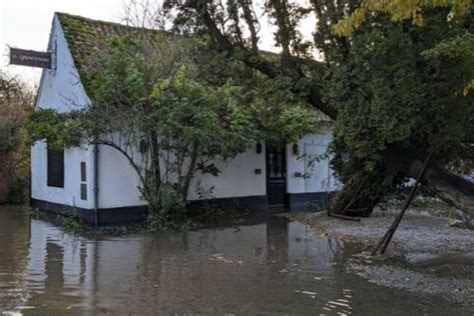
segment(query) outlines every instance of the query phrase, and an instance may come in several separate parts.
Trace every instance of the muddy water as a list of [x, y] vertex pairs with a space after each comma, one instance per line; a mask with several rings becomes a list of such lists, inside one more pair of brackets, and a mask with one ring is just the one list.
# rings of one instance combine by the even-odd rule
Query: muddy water
[[19, 209], [0, 207], [0, 310], [6, 315], [85, 315], [108, 314], [115, 315], [130, 314], [147, 315], [184, 313], [207, 314], [258, 314], [353, 315], [470, 315], [469, 311], [439, 298], [419, 297], [413, 294], [378, 286], [345, 272], [345, 262], [357, 250], [336, 240], [319, 236], [300, 223], [287, 221], [279, 216], [252, 220], [237, 227], [229, 227], [158, 236], [138, 236], [86, 238], [69, 234], [48, 222], [31, 218]]

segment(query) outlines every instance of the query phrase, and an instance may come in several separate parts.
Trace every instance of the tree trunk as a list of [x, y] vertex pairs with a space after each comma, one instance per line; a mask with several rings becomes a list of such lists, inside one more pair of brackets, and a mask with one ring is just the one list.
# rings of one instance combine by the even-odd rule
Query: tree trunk
[[9, 188], [7, 181], [7, 179], [6, 172], [0, 170], [0, 204], [3, 204], [8, 202]]
[[196, 169], [196, 165], [198, 157], [198, 151], [199, 145], [196, 143], [194, 143], [191, 152], [191, 159], [188, 170], [187, 169], [186, 174], [183, 185], [183, 200], [186, 204], [189, 191], [191, 181], [193, 177], [195, 169]]
[[379, 177], [378, 174], [374, 175], [362, 170], [360, 170], [353, 175], [344, 185], [342, 189], [338, 191], [332, 200], [329, 209], [329, 213], [334, 214], [339, 214], [349, 216], [368, 217], [372, 213], [373, 209], [379, 202], [387, 192], [385, 192], [369, 190], [371, 188], [377, 187], [377, 182], [382, 182], [384, 177]]
[[152, 130], [149, 137], [151, 148], [150, 153], [151, 151], [151, 156], [152, 168], [154, 184], [154, 199], [159, 202], [161, 198], [161, 179], [160, 160], [160, 156], [158, 139], [158, 135]]
[[435, 195], [447, 203], [455, 207], [472, 215], [474, 215], [474, 187], [472, 183], [460, 177], [458, 177], [443, 171], [439, 168], [432, 168], [430, 171], [430, 175], [425, 184]]

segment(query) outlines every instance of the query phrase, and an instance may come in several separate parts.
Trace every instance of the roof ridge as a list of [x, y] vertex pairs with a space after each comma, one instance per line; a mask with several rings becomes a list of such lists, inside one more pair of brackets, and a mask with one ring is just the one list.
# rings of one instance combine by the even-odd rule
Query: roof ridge
[[[144, 28], [129, 25], [118, 22], [101, 20], [99, 19], [95, 19], [78, 15], [68, 13], [64, 12], [59, 12], [57, 11], [53, 13], [58, 16], [63, 16], [86, 21], [84, 22], [94, 23], [107, 24], [113, 26], [125, 27], [128, 28], [142, 29]], [[146, 28], [144, 29], [151, 30], [155, 30], [153, 29]]]

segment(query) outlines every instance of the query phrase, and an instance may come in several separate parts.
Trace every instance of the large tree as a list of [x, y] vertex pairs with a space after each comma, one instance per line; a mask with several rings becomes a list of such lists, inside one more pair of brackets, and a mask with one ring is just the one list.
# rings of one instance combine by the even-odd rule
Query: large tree
[[[251, 0], [229, 0], [225, 2], [205, 0], [179, 1], [167, 0], [164, 7], [174, 23], [174, 31], [185, 33], [205, 33], [214, 47], [274, 80], [285, 78], [293, 82], [292, 91], [337, 122], [334, 148], [336, 156], [335, 164], [345, 185], [332, 204], [333, 211], [352, 214], [367, 215], [383, 195], [402, 181], [404, 177], [417, 177], [422, 167], [422, 162], [430, 151], [434, 154], [423, 182], [437, 196], [462, 210], [474, 214], [474, 185], [466, 180], [457, 172], [460, 166], [467, 168], [472, 165], [473, 106], [470, 85], [472, 78], [472, 14], [470, 2], [460, 10], [459, 4], [444, 3], [427, 8], [415, 6], [413, 19], [415, 25], [401, 17], [393, 18], [398, 12], [390, 8], [369, 6], [361, 12], [360, 1], [311, 0], [303, 5], [299, 2], [286, 0], [269, 0], [257, 3]], [[275, 44], [281, 48], [279, 60], [270, 59], [258, 48], [261, 24], [273, 25]], [[317, 17], [312, 39], [303, 38], [300, 24], [307, 16]], [[352, 29], [343, 36], [335, 34], [332, 28], [348, 15], [352, 18], [345, 25]], [[310, 58], [317, 49], [322, 57], [322, 62], [315, 62]], [[463, 45], [452, 45], [457, 39]]]

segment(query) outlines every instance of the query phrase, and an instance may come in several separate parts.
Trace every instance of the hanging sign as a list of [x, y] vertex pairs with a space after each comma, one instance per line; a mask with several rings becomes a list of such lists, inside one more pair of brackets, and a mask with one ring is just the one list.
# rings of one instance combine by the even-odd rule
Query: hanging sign
[[19, 49], [15, 48], [10, 48], [10, 64], [21, 65], [27, 66], [34, 67], [46, 68], [51, 69], [52, 64], [51, 57], [51, 53], [45, 52], [40, 52], [36, 51]]

